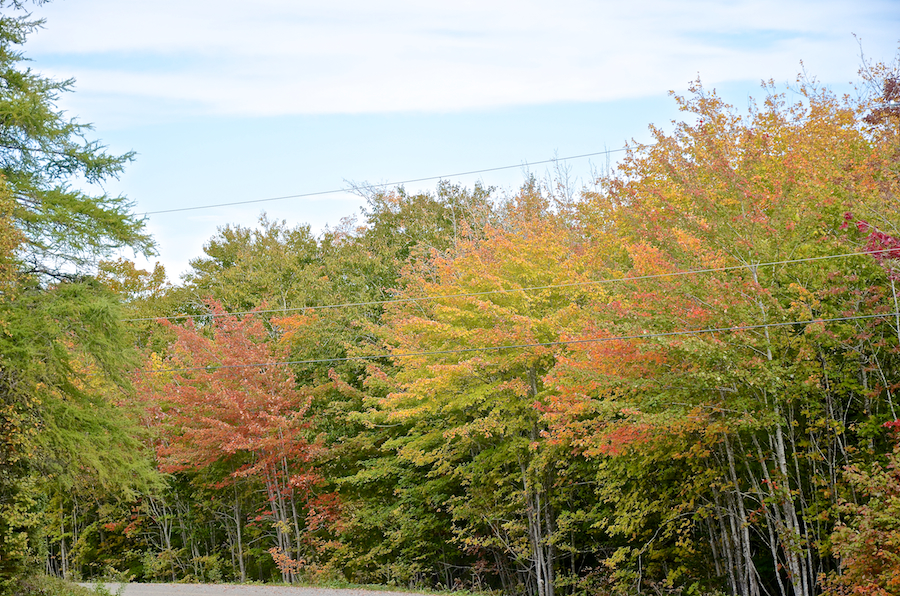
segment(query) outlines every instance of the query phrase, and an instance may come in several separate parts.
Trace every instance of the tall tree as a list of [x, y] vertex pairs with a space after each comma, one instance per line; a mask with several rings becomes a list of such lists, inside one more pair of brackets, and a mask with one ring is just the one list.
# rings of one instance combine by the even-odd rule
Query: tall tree
[[[202, 470], [218, 463], [223, 470], [232, 467], [224, 484], [229, 485], [239, 478], [248, 478], [263, 488], [267, 496], [265, 515], [269, 520], [276, 554], [296, 561], [310, 555], [305, 551], [305, 515], [315, 497], [320, 479], [312, 464], [322, 448], [309, 433], [310, 421], [306, 416], [310, 398], [296, 388], [290, 370], [279, 364], [245, 366], [252, 363], [276, 363], [284, 359], [285, 351], [266, 341], [268, 335], [261, 321], [252, 314], [241, 319], [224, 313], [220, 305], [212, 304], [213, 318], [207, 331], [191, 322], [178, 326], [170, 326], [177, 338], [168, 357], [163, 362], [172, 372], [151, 373], [141, 380], [144, 394], [150, 401], [161, 436], [158, 452], [162, 471]], [[241, 534], [249, 512], [240, 515], [241, 503], [235, 490], [235, 527], [241, 579], [245, 579]], [[294, 580], [294, 574], [285, 566], [285, 579]]]
[[[531, 183], [503, 208], [501, 223], [462, 237], [444, 252], [435, 251], [405, 268], [401, 282], [403, 300], [388, 306], [381, 334], [395, 357], [394, 386], [372, 414], [374, 422], [404, 425], [406, 432], [387, 443], [402, 463], [419, 468], [430, 493], [441, 496], [430, 506], [450, 513], [455, 547], [493, 569], [493, 581], [507, 590], [553, 596], [563, 540], [559, 535], [557, 521], [561, 500], [559, 474], [568, 467], [553, 444], [546, 442], [540, 412], [545, 396], [543, 380], [560, 348], [545, 344], [559, 340], [570, 322], [574, 303], [592, 291], [577, 287], [585, 274], [585, 264], [549, 203]], [[555, 288], [560, 282], [574, 287]]]
[[152, 251], [152, 242], [143, 230], [143, 222], [130, 213], [128, 199], [81, 191], [79, 185], [96, 183], [118, 175], [132, 155], [108, 155], [97, 141], [86, 140], [90, 127], [67, 118], [55, 105], [61, 93], [71, 90], [72, 81], [53, 81], [28, 69], [20, 47], [42, 22], [22, 13], [23, 2], [0, 2], [0, 173], [4, 177], [0, 237], [3, 289], [0, 293], [0, 425], [0, 548], [0, 590], [9, 588], [22, 571], [26, 553], [34, 541], [42, 481], [65, 478], [64, 485], [72, 481], [72, 470], [83, 474], [82, 485], [90, 485], [89, 476], [106, 486], [124, 488], [137, 462], [136, 441], [129, 439], [124, 409], [113, 408], [109, 399], [127, 384], [121, 370], [130, 364], [115, 297], [87, 276], [98, 259], [126, 247], [145, 253]]

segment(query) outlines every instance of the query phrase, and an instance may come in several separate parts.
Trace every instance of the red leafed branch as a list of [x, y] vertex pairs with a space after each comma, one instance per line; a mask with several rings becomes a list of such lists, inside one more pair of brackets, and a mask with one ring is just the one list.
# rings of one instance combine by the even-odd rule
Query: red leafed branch
[[[860, 233], [867, 234], [865, 248], [865, 252], [871, 253], [872, 257], [886, 270], [890, 278], [895, 281], [900, 280], [900, 239], [884, 232], [864, 220], [857, 220], [855, 224]], [[846, 229], [853, 218], [852, 214], [845, 213], [845, 223], [842, 227]]]

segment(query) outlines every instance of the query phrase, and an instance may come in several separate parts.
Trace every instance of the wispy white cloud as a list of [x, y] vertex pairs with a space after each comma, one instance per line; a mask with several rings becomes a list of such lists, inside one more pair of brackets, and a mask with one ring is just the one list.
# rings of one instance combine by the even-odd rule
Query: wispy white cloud
[[900, 14], [893, 2], [803, 1], [659, 1], [620, 2], [576, 0], [501, 2], [487, 0], [426, 3], [409, 0], [308, 2], [289, 0], [236, 1], [174, 0], [134, 3], [111, 0], [59, 0], [38, 9], [49, 21], [27, 48], [45, 73], [76, 77], [82, 98], [116, 97], [119, 107], [152, 104], [223, 114], [264, 115], [414, 111], [445, 111], [570, 101], [598, 101], [658, 93], [681, 87], [699, 72], [708, 83], [775, 77], [780, 80], [792, 78], [802, 58], [823, 80], [845, 80], [858, 60], [851, 32], [860, 33], [877, 54], [894, 50]]

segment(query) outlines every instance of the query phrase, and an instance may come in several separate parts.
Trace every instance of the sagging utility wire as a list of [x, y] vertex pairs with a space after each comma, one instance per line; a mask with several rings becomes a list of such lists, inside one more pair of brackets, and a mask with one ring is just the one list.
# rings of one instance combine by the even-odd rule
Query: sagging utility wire
[[[524, 167], [572, 160], [609, 154], [626, 151], [631, 149], [644, 147], [648, 145], [635, 144], [634, 146], [551, 159], [483, 169], [436, 176], [425, 177], [385, 183], [371, 184], [365, 185], [370, 188], [384, 188], [420, 182], [439, 180]], [[144, 216], [215, 208], [277, 201], [290, 199], [314, 197], [348, 192], [346, 188], [322, 191], [240, 201], [144, 212]]]
[[267, 314], [369, 306], [433, 301], [445, 299], [472, 297], [542, 290], [637, 281], [711, 273], [732, 271], [744, 269], [794, 264], [860, 256], [865, 256], [898, 250], [894, 248], [828, 255], [751, 264], [747, 264], [647, 275], [546, 285], [450, 294], [435, 296], [414, 297], [383, 300], [331, 304], [272, 309], [265, 309], [191, 315], [176, 315], [161, 317], [144, 317], [120, 319], [120, 322], [131, 322], [192, 319], [197, 318], [212, 318], [226, 316], [241, 316], [253, 314]]

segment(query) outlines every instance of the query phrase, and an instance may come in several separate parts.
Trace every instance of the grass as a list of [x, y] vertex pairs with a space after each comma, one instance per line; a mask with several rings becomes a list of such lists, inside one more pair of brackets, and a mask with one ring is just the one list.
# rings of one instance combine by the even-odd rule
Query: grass
[[11, 596], [118, 596], [118, 593], [111, 592], [102, 582], [95, 584], [93, 589], [87, 588], [63, 579], [44, 575], [35, 575], [25, 579], [11, 592]]
[[432, 589], [428, 588], [378, 584], [359, 584], [337, 579], [314, 582], [301, 582], [297, 584], [289, 584], [280, 582], [260, 584], [261, 585], [273, 585], [318, 588], [357, 590], [362, 590], [376, 592], [396, 592], [435, 595], [470, 596], [489, 596], [496, 595], [496, 592], [479, 592], [462, 589], [449, 590], [445, 589]]
[[13, 596], [97, 596], [96, 592], [65, 580], [59, 578], [40, 575], [36, 575], [27, 578], [12, 591]]

